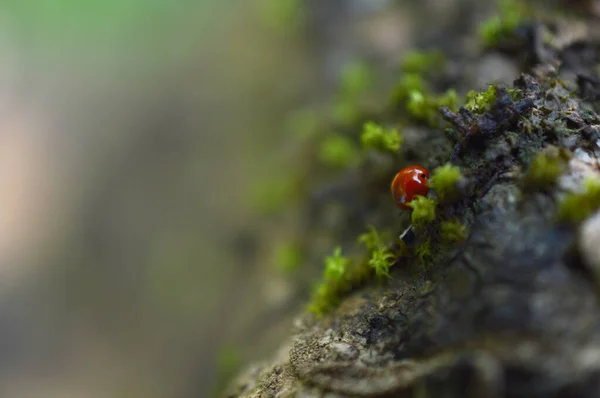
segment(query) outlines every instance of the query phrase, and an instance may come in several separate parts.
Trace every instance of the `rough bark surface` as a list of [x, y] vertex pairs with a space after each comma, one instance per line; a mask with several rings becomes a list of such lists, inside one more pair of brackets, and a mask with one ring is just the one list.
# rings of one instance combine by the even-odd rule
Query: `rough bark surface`
[[[335, 397], [349, 396], [380, 397], [600, 397], [600, 321], [598, 240], [598, 216], [577, 228], [556, 221], [557, 205], [566, 192], [578, 190], [586, 177], [600, 178], [600, 121], [596, 102], [600, 97], [600, 56], [596, 22], [590, 22], [586, 38], [549, 49], [539, 42], [539, 25], [529, 27], [531, 46], [520, 49], [536, 59], [526, 75], [515, 76], [514, 88], [521, 90], [521, 97], [514, 99], [500, 86], [495, 103], [487, 113], [475, 114], [463, 109], [457, 113], [441, 110], [456, 132], [442, 153], [464, 169], [467, 182], [462, 188], [462, 199], [441, 209], [445, 216], [464, 219], [469, 225], [469, 240], [459, 245], [436, 251], [430, 266], [419, 269], [401, 262], [393, 267], [391, 280], [383, 284], [374, 281], [354, 290], [332, 314], [320, 319], [306, 313], [298, 318], [291, 339], [270, 362], [252, 366], [229, 387], [228, 397]], [[558, 184], [544, 189], [529, 190], [523, 177], [533, 155], [550, 147], [566, 148], [572, 155]], [[432, 141], [425, 140], [419, 143], [427, 155]]]

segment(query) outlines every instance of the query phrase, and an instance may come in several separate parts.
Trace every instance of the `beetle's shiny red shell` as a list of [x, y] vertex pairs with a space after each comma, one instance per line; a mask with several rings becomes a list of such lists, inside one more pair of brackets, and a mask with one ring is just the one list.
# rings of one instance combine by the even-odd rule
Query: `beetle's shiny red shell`
[[428, 188], [429, 173], [426, 169], [420, 166], [415, 165], [404, 168], [396, 174], [391, 184], [391, 189], [392, 195], [397, 206], [404, 209], [409, 209], [408, 203], [412, 201], [417, 194], [423, 196], [427, 195], [429, 187]]

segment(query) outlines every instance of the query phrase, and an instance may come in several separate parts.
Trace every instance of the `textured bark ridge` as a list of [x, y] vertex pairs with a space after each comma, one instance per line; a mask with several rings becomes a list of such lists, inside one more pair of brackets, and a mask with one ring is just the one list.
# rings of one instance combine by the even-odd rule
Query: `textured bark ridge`
[[[439, 209], [448, 217], [458, 217], [470, 224], [468, 241], [436, 252], [430, 265], [419, 271], [399, 263], [392, 268], [392, 278], [384, 284], [374, 281], [354, 290], [334, 312], [321, 319], [305, 314], [297, 320], [293, 335], [271, 362], [252, 366], [232, 384], [227, 396], [257, 397], [320, 396], [459, 397], [600, 397], [600, 309], [598, 275], [600, 271], [597, 244], [580, 245], [591, 236], [598, 236], [598, 221], [581, 236], [581, 226], [557, 222], [558, 205], [567, 192], [580, 190], [582, 181], [589, 177], [600, 178], [600, 118], [595, 107], [600, 92], [598, 43], [593, 36], [559, 48], [531, 50], [545, 61], [516, 79], [513, 87], [498, 87], [496, 101], [487, 112], [475, 114], [463, 108], [457, 114], [442, 108], [443, 117], [454, 126], [448, 145], [449, 161], [462, 166], [467, 182], [462, 188], [462, 198]], [[533, 189], [527, 186], [526, 172], [534, 155], [549, 148], [570, 152], [564, 172], [556, 185]], [[520, 89], [520, 94], [513, 99], [507, 89]], [[427, 149], [428, 141], [419, 143]]]

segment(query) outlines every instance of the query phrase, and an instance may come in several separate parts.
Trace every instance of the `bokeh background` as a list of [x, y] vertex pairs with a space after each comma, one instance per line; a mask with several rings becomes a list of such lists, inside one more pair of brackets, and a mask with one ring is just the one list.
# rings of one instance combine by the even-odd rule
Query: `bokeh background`
[[[421, 41], [444, 41], [433, 32], [426, 36], [418, 29], [423, 20], [458, 21], [456, 15], [471, 11], [450, 0], [395, 1], [381, 0], [114, 0], [92, 1], [58, 0], [14, 0], [0, 3], [0, 397], [210, 397], [242, 363], [269, 355], [289, 329], [307, 291], [288, 297], [295, 280], [266, 273], [274, 244], [294, 222], [270, 211], [279, 187], [285, 187], [298, 148], [290, 138], [290, 124], [305, 126], [311, 122], [299, 109], [330, 100], [344, 66], [365, 58], [391, 69], [403, 51]], [[279, 256], [294, 256], [289, 250]]]

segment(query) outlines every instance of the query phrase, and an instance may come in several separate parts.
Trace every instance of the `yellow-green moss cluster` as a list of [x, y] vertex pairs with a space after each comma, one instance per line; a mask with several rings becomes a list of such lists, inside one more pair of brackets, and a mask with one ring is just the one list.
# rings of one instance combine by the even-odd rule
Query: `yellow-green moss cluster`
[[415, 247], [415, 254], [420, 264], [424, 264], [428, 258], [432, 256], [432, 250], [430, 241], [430, 237], [427, 240], [419, 244]]
[[413, 210], [411, 216], [411, 220], [414, 227], [419, 228], [423, 227], [427, 223], [429, 223], [435, 220], [436, 212], [436, 201], [433, 199], [418, 195], [408, 204]]
[[406, 108], [410, 116], [416, 120], [421, 121], [432, 127], [437, 127], [439, 123], [440, 117], [439, 111], [440, 107], [445, 106], [456, 112], [459, 101], [457, 93], [454, 89], [450, 89], [441, 95], [437, 95], [424, 91], [413, 90], [409, 94], [408, 100], [406, 102]]
[[411, 118], [418, 121], [423, 122], [432, 127], [437, 127], [440, 121], [439, 108], [445, 106], [456, 112], [459, 101], [458, 96], [455, 90], [450, 89], [441, 94], [432, 93], [427, 87], [426, 82], [425, 75], [436, 70], [442, 70], [445, 64], [445, 58], [443, 54], [435, 51], [427, 52], [416, 51], [407, 54], [402, 63], [402, 69], [404, 73], [395, 87], [391, 97], [391, 100], [394, 105], [400, 104], [404, 107]]
[[458, 219], [453, 219], [441, 222], [440, 227], [440, 235], [443, 242], [448, 244], [461, 242], [466, 240], [468, 236], [467, 229], [466, 225], [462, 224]]
[[472, 112], [477, 113], [483, 113], [489, 110], [496, 100], [496, 85], [489, 85], [487, 90], [478, 92], [474, 90], [469, 91], [466, 95], [466, 99], [464, 107]]
[[600, 209], [600, 179], [590, 179], [586, 180], [582, 191], [578, 193], [568, 193], [559, 204], [558, 211], [558, 216], [559, 220], [570, 223], [580, 223], [590, 216], [591, 216], [594, 211]]
[[359, 152], [355, 144], [348, 137], [336, 134], [328, 137], [322, 141], [319, 150], [319, 159], [326, 165], [333, 167], [345, 168], [357, 162], [359, 158]]
[[322, 315], [334, 308], [339, 302], [342, 296], [356, 286], [371, 276], [372, 271], [366, 262], [353, 262], [350, 258], [343, 256], [340, 247], [336, 247], [331, 255], [325, 258], [325, 267], [322, 281], [318, 283], [313, 291], [308, 310], [318, 316]]
[[425, 92], [425, 83], [424, 78], [420, 75], [416, 73], [408, 73], [403, 75], [396, 85], [392, 94], [391, 99], [392, 103], [399, 103], [409, 98], [412, 92]]
[[[478, 91], [472, 90], [467, 93], [466, 96], [464, 107], [472, 112], [480, 114], [490, 110], [492, 106], [496, 101], [497, 89], [496, 85], [490, 84], [485, 91]], [[506, 89], [512, 99], [518, 99], [521, 94], [519, 89]]]
[[336, 247], [331, 255], [325, 258], [325, 267], [322, 281], [317, 286], [313, 292], [312, 300], [309, 306], [310, 311], [317, 314], [322, 314], [335, 305], [339, 299], [340, 293], [347, 288], [347, 275], [350, 263], [350, 259], [342, 255], [342, 251], [340, 247]]
[[253, 209], [264, 214], [270, 214], [279, 210], [285, 205], [290, 203], [290, 199], [295, 197], [299, 191], [299, 182], [290, 176], [267, 179], [261, 181], [257, 181], [250, 186], [249, 197], [248, 202]]
[[295, 271], [298, 267], [302, 261], [302, 253], [300, 249], [296, 244], [290, 242], [286, 242], [277, 246], [274, 251], [273, 256], [273, 262], [277, 269], [285, 273], [289, 273]]
[[354, 62], [349, 64], [342, 70], [337, 98], [333, 106], [333, 118], [336, 122], [347, 125], [357, 122], [360, 116], [360, 107], [359, 109], [360, 98], [372, 85], [374, 78], [371, 68], [366, 64], [362, 62]]
[[403, 139], [399, 132], [395, 129], [387, 129], [373, 122], [367, 122], [364, 126], [361, 135], [361, 141], [364, 148], [373, 148], [381, 151], [396, 152], [400, 149]]
[[433, 170], [430, 180], [430, 187], [435, 190], [441, 202], [447, 202], [454, 199], [458, 196], [456, 187], [458, 182], [463, 178], [460, 168], [449, 163], [444, 165]]
[[530, 165], [525, 178], [525, 189], [541, 189], [550, 187], [556, 184], [566, 165], [568, 157], [565, 152], [553, 147], [536, 154]]
[[498, 14], [481, 23], [479, 27], [479, 34], [481, 39], [485, 46], [490, 47], [497, 45], [500, 41], [514, 37], [515, 30], [525, 21], [527, 11], [522, 1], [516, 0], [500, 0]]
[[443, 53], [439, 51], [427, 51], [413, 50], [404, 55], [401, 64], [401, 70], [405, 73], [423, 74], [431, 71], [435, 69], [441, 69], [445, 67], [446, 59]]
[[369, 226], [369, 231], [359, 236], [358, 241], [364, 244], [369, 252], [370, 257], [368, 263], [368, 264], [374, 271], [376, 276], [381, 277], [389, 277], [389, 268], [392, 266], [398, 257], [388, 249], [376, 230], [373, 226]]
[[299, 0], [261, 0], [256, 3], [259, 7], [258, 12], [260, 18], [265, 25], [279, 33], [285, 33], [298, 28], [306, 21], [306, 15], [303, 2]]

